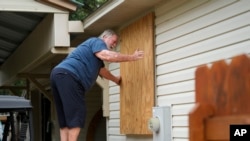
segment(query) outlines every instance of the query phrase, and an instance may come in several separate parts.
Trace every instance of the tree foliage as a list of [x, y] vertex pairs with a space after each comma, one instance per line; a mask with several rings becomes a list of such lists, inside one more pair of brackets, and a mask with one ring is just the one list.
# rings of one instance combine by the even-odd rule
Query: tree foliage
[[[27, 85], [25, 80], [16, 80], [18, 81], [14, 82], [13, 86], [26, 86]], [[12, 92], [8, 89], [0, 89], [0, 95], [12, 95]], [[20, 89], [21, 90], [15, 90], [15, 94], [17, 94], [17, 96], [21, 96], [24, 90]]]
[[88, 16], [95, 11], [105, 3], [109, 0], [74, 0], [76, 1], [83, 4], [83, 5], [79, 6], [81, 5], [78, 6], [77, 10], [71, 13], [70, 12], [69, 20], [83, 20]]

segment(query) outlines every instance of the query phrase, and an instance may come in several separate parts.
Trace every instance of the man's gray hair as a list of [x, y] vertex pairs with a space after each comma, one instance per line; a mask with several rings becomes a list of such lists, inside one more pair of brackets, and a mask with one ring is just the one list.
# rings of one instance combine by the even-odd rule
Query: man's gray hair
[[110, 29], [107, 29], [98, 37], [102, 39], [105, 37], [103, 36], [108, 36], [117, 35], [114, 31]]

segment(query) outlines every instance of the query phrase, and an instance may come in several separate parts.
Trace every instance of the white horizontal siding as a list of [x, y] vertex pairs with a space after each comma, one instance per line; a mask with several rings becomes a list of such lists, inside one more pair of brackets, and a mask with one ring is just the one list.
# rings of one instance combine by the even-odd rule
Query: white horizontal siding
[[[126, 136], [120, 134], [120, 87], [113, 82], [109, 81], [109, 103], [110, 115], [108, 119], [107, 119], [108, 124], [107, 131], [108, 141], [126, 141]], [[118, 63], [113, 63], [109, 64], [109, 69], [112, 74], [116, 76], [120, 75], [120, 64]]]
[[[178, 17], [178, 21], [177, 22], [175, 18], [171, 20], [176, 24], [174, 24], [175, 28], [171, 27], [170, 30], [166, 30], [164, 33], [158, 34], [157, 33], [156, 41], [157, 45], [167, 41], [172, 40], [181, 36], [191, 33], [195, 31], [212, 25], [217, 23], [222, 22], [227, 19], [238, 15], [238, 14], [246, 12], [250, 8], [244, 0], [233, 5], [228, 6], [221, 9], [213, 9], [213, 7], [209, 7], [207, 8], [211, 10], [206, 12], [208, 13], [203, 14], [203, 8], [200, 8], [196, 11], [197, 8], [193, 9], [189, 12], [187, 12], [182, 15]], [[198, 16], [193, 19], [185, 23], [185, 19], [190, 16], [191, 13]], [[225, 3], [220, 4], [221, 1], [211, 1], [211, 2], [216, 3], [222, 7], [227, 2], [231, 2], [229, 1], [221, 0]], [[165, 27], [169, 27], [169, 21], [165, 24], [168, 25]], [[180, 24], [180, 26], [176, 25]], [[204, 15], [199, 15], [202, 14]]]
[[112, 135], [113, 136], [109, 136], [108, 140], [111, 141], [126, 141], [126, 136]]
[[190, 110], [194, 107], [194, 103], [187, 103], [189, 104], [184, 104], [172, 105], [172, 115], [174, 116], [179, 115], [177, 116], [183, 115], [184, 115], [184, 116], [189, 114]]
[[157, 96], [163, 95], [178, 94], [176, 93], [186, 92], [193, 91], [194, 89], [194, 80], [190, 80], [192, 81], [187, 81], [175, 83], [167, 85], [158, 86], [157, 89]]
[[175, 127], [179, 127], [188, 126], [188, 117], [186, 116], [173, 116], [172, 126]]
[[185, 81], [189, 80], [194, 79], [195, 75], [194, 77], [194, 72], [196, 68], [190, 68], [192, 69], [187, 69], [173, 72], [165, 74], [160, 75], [158, 76], [156, 82], [158, 87], [159, 86], [166, 84], [174, 83], [178, 82]]
[[[249, 27], [250, 21], [246, 22], [243, 22], [247, 20], [245, 19], [250, 19], [250, 13], [248, 12], [249, 13], [245, 13], [240, 17], [236, 17], [232, 19], [226, 21], [220, 24], [217, 24], [207, 28], [201, 30], [191, 34], [184, 37], [180, 40], [178, 39], [174, 42], [178, 41], [182, 43], [182, 45], [178, 44], [174, 44], [176, 48], [172, 48], [172, 51], [161, 54], [157, 57], [157, 64], [161, 64], [173, 61], [179, 59], [188, 57], [196, 54], [200, 54], [204, 52], [220, 48], [239, 42], [249, 39], [249, 35], [248, 36], [247, 32], [249, 33]], [[222, 31], [221, 29], [220, 31], [221, 27], [225, 27]], [[181, 46], [184, 45], [186, 46]]]
[[109, 123], [109, 127], [119, 127], [120, 125], [120, 120], [118, 119], [112, 119], [114, 120], [110, 120]]
[[171, 141], [189, 141], [189, 139], [185, 138], [173, 138], [173, 140]]
[[[161, 22], [165, 20], [163, 19], [170, 19], [168, 18], [164, 18], [167, 17], [169, 15], [170, 15], [174, 16], [174, 13], [170, 14], [165, 14], [168, 13], [169, 13], [173, 11], [174, 8], [175, 10], [176, 11], [176, 9], [179, 9], [177, 8], [181, 6], [179, 5], [185, 4], [189, 4], [184, 2], [186, 2], [189, 0], [179, 0], [177, 1], [170, 1], [163, 3], [159, 4], [161, 5], [156, 8], [158, 9], [155, 9], [155, 13], [156, 13], [158, 18], [155, 21], [155, 22], [158, 26], [159, 23], [163, 23]], [[201, 0], [197, 0], [199, 1]], [[176, 12], [174, 12], [176, 13], [178, 12]], [[162, 19], [164, 20], [161, 20]]]
[[[159, 106], [171, 105], [172, 121], [172, 141], [188, 141], [188, 114], [194, 106], [195, 96], [195, 70], [201, 65], [214, 63], [216, 61], [224, 59], [228, 62], [230, 62], [231, 58], [240, 54], [250, 54], [250, 11], [250, 1], [246, 0], [239, 1], [235, 0], [222, 0], [218, 1], [198, 0], [187, 1], [183, 0], [178, 2], [170, 1], [157, 7], [155, 11], [156, 17], [155, 21], [156, 27], [155, 31], [156, 55], [156, 104]], [[170, 6], [171, 3], [173, 7]]]
[[[238, 7], [233, 7], [227, 10], [225, 10], [221, 9], [222, 12], [218, 13], [216, 12], [212, 14], [209, 15], [213, 15], [212, 16], [204, 15], [204, 17], [200, 17], [198, 22], [195, 20], [190, 23], [186, 23], [179, 27], [174, 28], [169, 31], [165, 31], [164, 34], [157, 34], [156, 42], [157, 44], [156, 54], [162, 53], [178, 48], [185, 46], [183, 45], [188, 45], [196, 42], [222, 34], [233, 29], [243, 26], [240, 23], [239, 27], [236, 23], [230, 24], [234, 21], [230, 21], [231, 18], [237, 17], [237, 15], [247, 13], [246, 8], [243, 7], [242, 11], [239, 11], [239, 13], [234, 13], [228, 12], [231, 10]], [[246, 19], [241, 23], [244, 24], [249, 23]], [[230, 15], [225, 16], [222, 15], [226, 13], [232, 14], [229, 16]], [[224, 23], [222, 22], [229, 20], [228, 22]], [[164, 46], [166, 45], [163, 43], [165, 43], [169, 46]], [[166, 27], [169, 24], [165, 24]], [[176, 41], [177, 38], [182, 38], [177, 40]], [[215, 2], [220, 2], [218, 1], [212, 1]], [[213, 18], [213, 16], [216, 16], [216, 17]], [[199, 13], [198, 11], [197, 14]], [[221, 15], [216, 15], [219, 14]], [[191, 23], [194, 22], [196, 23]], [[158, 28], [157, 26], [156, 29]], [[174, 35], [177, 34], [179, 35]]]
[[116, 111], [120, 110], [120, 103], [118, 102], [114, 103], [110, 103], [110, 110], [112, 111]]
[[120, 117], [120, 111], [110, 111], [110, 117], [108, 118], [113, 119], [119, 119]]
[[173, 136], [176, 138], [188, 138], [188, 128], [186, 127], [174, 127], [173, 130]]
[[120, 100], [120, 95], [116, 94], [114, 95], [110, 95], [109, 100], [110, 104], [111, 103], [119, 102]]
[[[109, 130], [108, 132], [110, 133], [110, 135], [116, 135], [114, 136], [120, 135], [120, 128], [114, 127], [109, 127], [108, 131]], [[111, 133], [112, 133], [113, 134], [111, 134]]]
[[[209, 0], [193, 0], [192, 2], [182, 1], [184, 0], [176, 2], [177, 1], [171, 1], [170, 3], [166, 3], [166, 5], [164, 5], [164, 4], [157, 8], [155, 11], [157, 18], [155, 21], [155, 23], [157, 26], [156, 30], [156, 34], [159, 34], [164, 32], [168, 29], [171, 29], [171, 27], [174, 27], [187, 22], [184, 20], [181, 22], [174, 24], [173, 25], [171, 19], [175, 19], [174, 20], [178, 18], [182, 15], [189, 11], [190, 11], [196, 7], [198, 7], [203, 4], [207, 2]], [[166, 28], [166, 22], [167, 24], [169, 23], [168, 28]], [[189, 17], [195, 15], [188, 15]], [[194, 19], [192, 18], [191, 18], [187, 20], [189, 21], [190, 19]]]
[[164, 106], [176, 104], [179, 104], [190, 103], [194, 102], [194, 97], [195, 99], [194, 95], [195, 97], [194, 91], [190, 91], [192, 92], [185, 92], [176, 94], [168, 95], [158, 96], [157, 100], [159, 105]]
[[108, 67], [109, 66], [108, 68], [110, 68], [108, 69], [113, 71], [120, 68], [120, 64], [118, 63], [109, 63]]
[[[110, 96], [111, 95], [118, 94], [120, 91], [120, 87], [118, 86], [110, 86], [109, 91]], [[110, 81], [110, 83], [111, 83], [111, 82]]]
[[[200, 54], [186, 58], [181, 59], [176, 61], [165, 64], [163, 64], [157, 67], [157, 75], [163, 74], [186, 69], [192, 68], [201, 65], [214, 62], [219, 60], [224, 59], [230, 58], [237, 55], [245, 53], [249, 53], [250, 49], [249, 48], [250, 41], [249, 39], [247, 40], [239, 43], [233, 44], [224, 48], [222, 48], [214, 50], [201, 54]], [[246, 30], [245, 34], [249, 33], [250, 31], [250, 27], [249, 26], [244, 30]]]
[[188, 116], [189, 112], [194, 106], [194, 104], [192, 103], [188, 104], [183, 104], [173, 105], [172, 108], [172, 134], [173, 138], [178, 139], [188, 139], [189, 135], [188, 120]]

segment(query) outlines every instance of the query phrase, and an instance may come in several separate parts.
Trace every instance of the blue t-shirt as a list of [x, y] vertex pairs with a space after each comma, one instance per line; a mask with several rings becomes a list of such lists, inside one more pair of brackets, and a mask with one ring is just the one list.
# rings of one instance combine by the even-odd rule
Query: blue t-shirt
[[107, 50], [107, 47], [104, 41], [99, 38], [94, 37], [89, 39], [82, 43], [65, 58], [61, 63], [56, 66], [56, 68], [63, 68], [68, 70], [72, 72], [79, 79], [86, 91], [90, 89], [96, 81], [97, 78], [99, 74], [100, 68], [104, 67], [104, 64], [102, 60], [95, 56], [95, 52], [96, 53], [102, 50]]

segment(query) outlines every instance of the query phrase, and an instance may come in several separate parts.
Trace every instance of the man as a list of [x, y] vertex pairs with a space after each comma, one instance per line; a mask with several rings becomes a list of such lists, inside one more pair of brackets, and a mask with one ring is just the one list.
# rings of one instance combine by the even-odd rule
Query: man
[[56, 107], [60, 129], [60, 135], [61, 141], [77, 141], [80, 129], [84, 127], [86, 113], [85, 98], [85, 94], [93, 85], [96, 81], [98, 75], [102, 76], [102, 77], [112, 81], [119, 85], [121, 80], [120, 76], [115, 76], [108, 71], [104, 66], [103, 61], [114, 62], [135, 61], [143, 58], [145, 52], [136, 50], [133, 54], [130, 55], [118, 53], [110, 50], [116, 47], [118, 39], [118, 35], [114, 31], [110, 30], [106, 30], [98, 37], [93, 37], [89, 39], [82, 43], [60, 63], [52, 70], [50, 78], [51, 80], [51, 85]]

